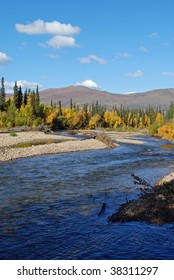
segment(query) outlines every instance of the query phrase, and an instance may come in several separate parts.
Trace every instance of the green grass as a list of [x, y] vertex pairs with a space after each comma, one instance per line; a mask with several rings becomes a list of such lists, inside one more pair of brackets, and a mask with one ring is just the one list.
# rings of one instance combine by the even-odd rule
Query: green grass
[[11, 131], [10, 136], [15, 137], [18, 135], [14, 132], [12, 132]]
[[69, 139], [59, 140], [52, 139], [48, 140], [36, 140], [28, 142], [26, 142], [15, 144], [10, 147], [15, 148], [27, 148], [32, 146], [43, 145], [48, 144], [59, 143], [67, 141], [69, 141]]

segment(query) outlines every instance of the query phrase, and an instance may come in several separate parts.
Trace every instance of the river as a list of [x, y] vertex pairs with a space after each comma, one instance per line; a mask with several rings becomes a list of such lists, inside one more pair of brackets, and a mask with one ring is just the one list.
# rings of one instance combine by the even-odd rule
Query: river
[[[147, 136], [136, 136], [136, 140], [144, 140], [144, 145], [128, 144], [124, 143], [112, 150], [105, 150], [78, 152], [43, 156], [17, 160], [0, 164], [0, 259], [48, 259], [52, 260], [57, 259], [84, 259], [106, 260], [121, 259], [174, 259], [174, 224], [160, 226], [148, 224], [144, 222], [114, 223], [108, 222], [107, 218], [123, 203], [130, 199], [136, 198], [140, 193], [138, 186], [134, 185], [131, 175], [133, 173], [138, 176], [153, 184], [165, 175], [173, 171], [174, 147], [165, 141]], [[98, 216], [103, 203], [106, 203], [105, 211]]]

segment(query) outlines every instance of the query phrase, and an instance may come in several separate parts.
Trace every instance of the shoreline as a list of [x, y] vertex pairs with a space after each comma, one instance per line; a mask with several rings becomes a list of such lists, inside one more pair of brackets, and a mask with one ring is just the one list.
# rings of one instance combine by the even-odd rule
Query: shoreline
[[[79, 136], [86, 139], [79, 140], [76, 136], [76, 132], [69, 136], [65, 136], [53, 133], [48, 133], [48, 134], [43, 131], [35, 131], [31, 130], [19, 131], [15, 129], [14, 131], [0, 131], [0, 163], [9, 161], [14, 160], [20, 158], [26, 158], [34, 156], [46, 155], [53, 154], [91, 150], [97, 150], [101, 149], [114, 148], [120, 145], [120, 143], [127, 143], [139, 145], [144, 144], [144, 141], [131, 138], [139, 135], [143, 135], [142, 133], [118, 132], [117, 133], [110, 131], [105, 132], [98, 130], [79, 130], [78, 132]], [[27, 147], [14, 147], [14, 145], [21, 144], [25, 144], [29, 143], [30, 141], [31, 145]], [[39, 142], [37, 143], [33, 143], [33, 146], [31, 142]]]
[[[11, 136], [10, 133], [0, 133], [0, 163], [9, 161], [14, 160], [20, 158], [26, 158], [34, 156], [46, 155], [53, 154], [90, 150], [107, 149], [108, 145], [99, 140], [91, 138], [92, 139], [77, 140], [76, 137], [57, 135], [59, 134], [45, 134], [44, 132], [36, 131], [29, 131], [27, 132], [19, 132], [14, 134], [17, 136]], [[45, 141], [47, 143], [34, 145], [34, 144], [28, 147], [19, 148], [13, 147], [13, 145], [20, 144], [24, 144], [30, 142], [36, 142], [34, 141], [41, 142]], [[60, 143], [56, 143], [56, 141], [60, 141]]]
[[132, 200], [130, 200], [120, 206], [117, 211], [112, 214], [112, 215], [108, 217], [108, 221], [115, 223], [122, 223], [134, 221], [137, 222], [145, 222], [149, 224], [161, 225], [174, 223], [174, 173], [173, 171], [159, 180], [153, 185], [152, 184], [151, 189], [144, 189], [138, 197]]

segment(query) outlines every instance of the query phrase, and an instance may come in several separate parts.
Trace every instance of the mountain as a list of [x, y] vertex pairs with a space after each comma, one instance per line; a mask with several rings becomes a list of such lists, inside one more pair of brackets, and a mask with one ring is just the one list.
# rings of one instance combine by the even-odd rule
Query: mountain
[[61, 101], [63, 107], [67, 107], [70, 103], [71, 97], [74, 104], [74, 101], [77, 105], [81, 106], [86, 103], [90, 105], [98, 100], [100, 104], [105, 105], [109, 109], [116, 105], [118, 108], [121, 104], [125, 107], [134, 108], [140, 107], [144, 108], [150, 105], [153, 107], [161, 106], [161, 109], [166, 109], [170, 104], [172, 100], [174, 103], [174, 88], [164, 89], [158, 89], [145, 92], [129, 94], [110, 93], [106, 91], [96, 90], [82, 86], [69, 86], [71, 87], [57, 88], [52, 88], [40, 91], [40, 99], [42, 103], [49, 104], [52, 102], [58, 104], [59, 101]]

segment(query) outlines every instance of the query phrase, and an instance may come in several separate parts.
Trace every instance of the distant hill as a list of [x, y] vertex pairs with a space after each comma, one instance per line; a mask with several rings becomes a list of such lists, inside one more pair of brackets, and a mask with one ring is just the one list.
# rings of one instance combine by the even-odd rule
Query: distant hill
[[174, 88], [153, 90], [145, 92], [140, 93], [126, 94], [110, 93], [105, 91], [96, 90], [82, 86], [69, 86], [71, 87], [57, 88], [52, 88], [44, 90], [40, 92], [40, 98], [42, 103], [50, 104], [51, 100], [57, 104], [59, 100], [65, 108], [69, 105], [71, 97], [73, 101], [80, 106], [86, 103], [90, 105], [98, 100], [101, 105], [106, 105], [109, 110], [116, 105], [118, 108], [121, 104], [125, 107], [134, 108], [140, 107], [144, 108], [150, 105], [154, 107], [161, 106], [161, 109], [166, 109], [170, 104], [172, 100], [174, 103]]

